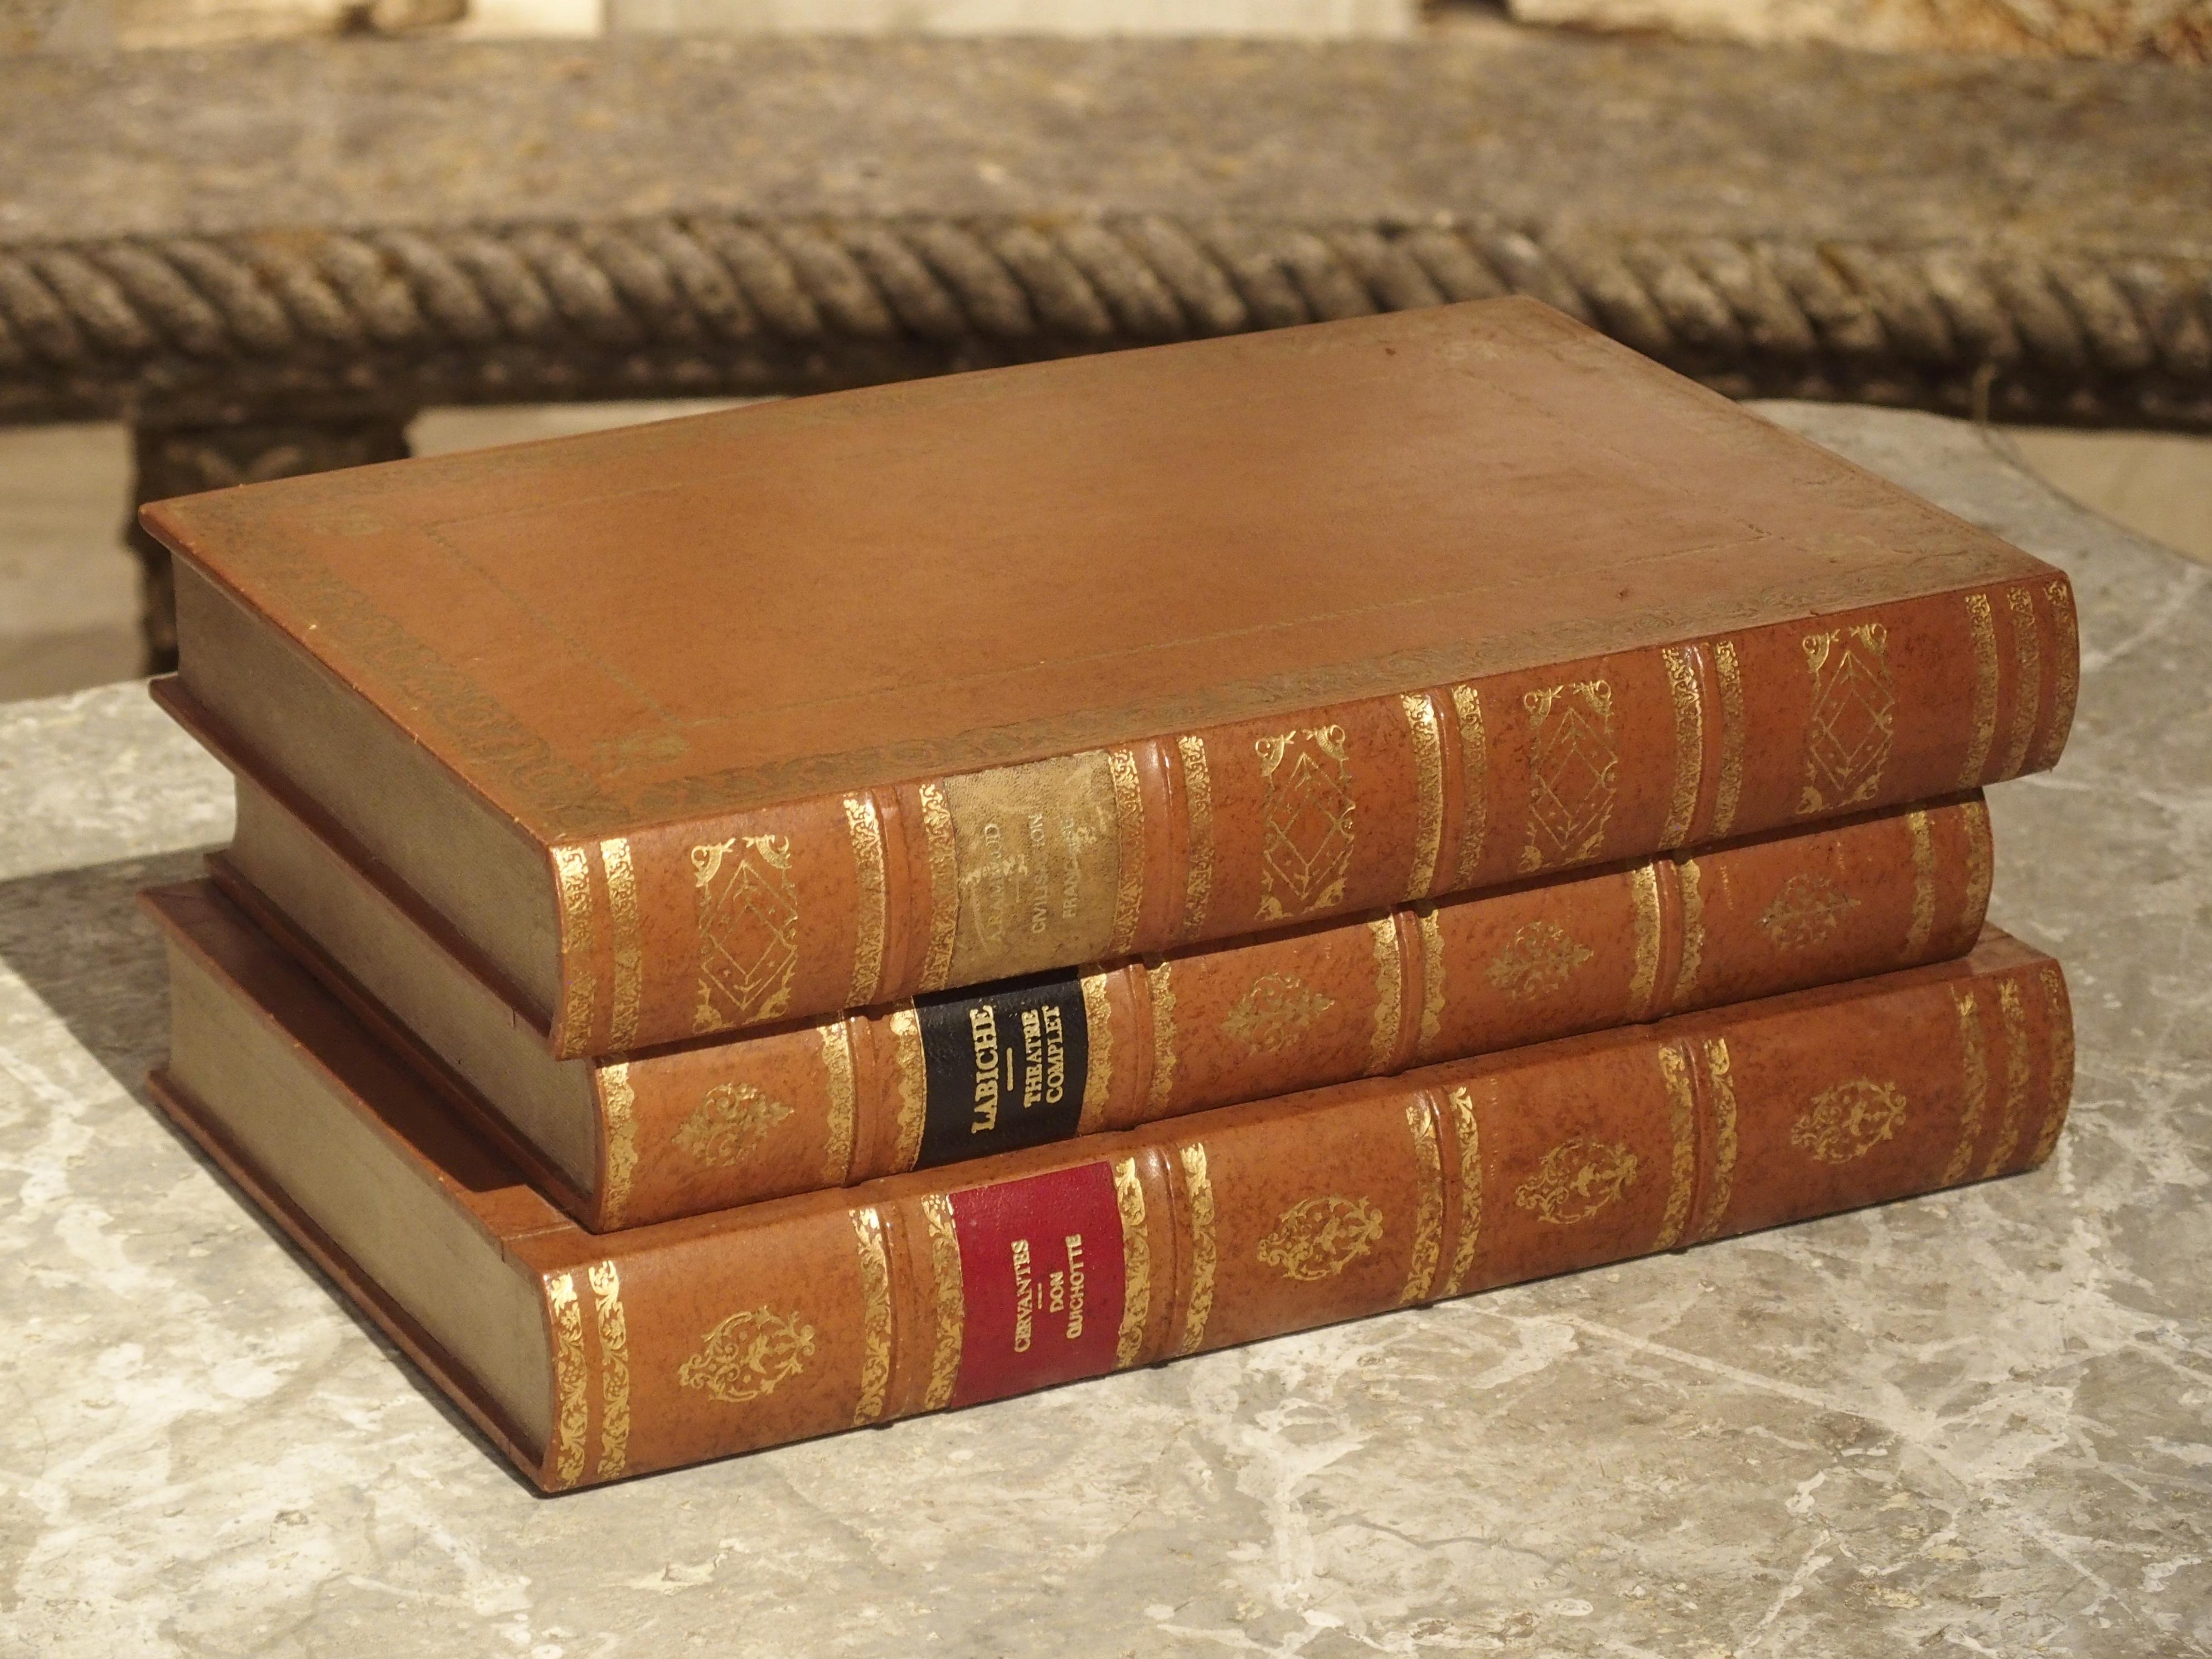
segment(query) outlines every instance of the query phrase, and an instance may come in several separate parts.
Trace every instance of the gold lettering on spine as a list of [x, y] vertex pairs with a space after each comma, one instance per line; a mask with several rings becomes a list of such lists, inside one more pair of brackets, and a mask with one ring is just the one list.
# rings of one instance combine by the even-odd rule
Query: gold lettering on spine
[[1114, 795], [1116, 823], [1117, 875], [1115, 905], [1108, 954], [1121, 956], [1133, 948], [1141, 915], [1146, 861], [1141, 781], [1133, 752], [1115, 748], [1106, 754]]
[[2047, 584], [2044, 591], [2051, 615], [2055, 661], [2053, 702], [2051, 719], [2032, 759], [2038, 770], [2055, 764], [2069, 733], [2078, 693], [2079, 676], [2078, 631], [2069, 585], [2063, 579]]
[[1477, 1259], [1482, 1217], [1482, 1176], [1479, 1125], [1470, 1089], [1463, 1085], [1452, 1088], [1448, 1097], [1453, 1117], [1457, 1150], [1460, 1189], [1460, 1223], [1452, 1267], [1442, 1294], [1455, 1296], [1468, 1286]]
[[891, 1368], [892, 1316], [888, 1255], [881, 1215], [873, 1206], [852, 1211], [849, 1217], [855, 1236], [863, 1292], [862, 1365], [858, 1398], [852, 1422], [860, 1427], [882, 1417]]
[[1978, 799], [1965, 803], [1961, 809], [1966, 842], [1966, 883], [1960, 926], [1963, 942], [1970, 945], [1979, 931], [1985, 916], [1991, 888], [1991, 838], [1985, 804]]
[[610, 1044], [616, 1052], [626, 1052], [635, 1044], [641, 996], [642, 945], [637, 889], [629, 842], [618, 836], [600, 842], [612, 921], [613, 978]]
[[1675, 849], [1687, 838], [1694, 815], [1701, 782], [1704, 747], [1704, 718], [1698, 673], [1688, 648], [1668, 647], [1662, 653], [1673, 708], [1674, 763], [1674, 787], [1659, 845], [1661, 851]]
[[1679, 968], [1669, 1004], [1670, 1012], [1678, 1012], [1686, 1006], [1694, 992], [1700, 968], [1704, 939], [1701, 869], [1695, 859], [1686, 859], [1677, 863], [1683, 918], [1683, 939]]
[[931, 1369], [922, 1405], [924, 1411], [940, 1409], [950, 1401], [957, 1385], [964, 1329], [964, 1286], [959, 1244], [950, 1197], [933, 1192], [921, 1200], [930, 1251], [934, 1291], [936, 1330]]
[[1186, 734], [1176, 740], [1182, 767], [1188, 824], [1184, 909], [1180, 936], [1186, 940], [1194, 939], [1202, 930], [1210, 903], [1213, 872], [1213, 816], [1209, 765], [1203, 738]]
[[879, 992], [887, 921], [887, 894], [884, 843], [878, 813], [872, 795], [847, 796], [842, 801], [855, 866], [857, 921], [854, 963], [847, 996], [848, 1007], [863, 1007], [874, 1000]]
[[2008, 979], [1998, 986], [1999, 1010], [2006, 1050], [2006, 1088], [1999, 1132], [1982, 1172], [1984, 1177], [1993, 1176], [2004, 1169], [2016, 1150], [2023, 1124], [2033, 1075], [2028, 1052], [2025, 1014], [2017, 981]]
[[1386, 915], [1370, 923], [1368, 928], [1376, 963], [1376, 986], [1369, 1072], [1370, 1076], [1390, 1071], [1395, 1059], [1401, 1026], [1404, 974], [1401, 941], [1395, 915]]
[[1973, 991], [1954, 992], [1954, 1002], [1959, 1024], [1963, 1079], [1963, 1112], [1960, 1138], [1942, 1177], [1942, 1184], [1951, 1185], [1965, 1179], [1971, 1166], [1972, 1152], [1985, 1107], [1987, 1089], [1987, 1064], [1984, 1048], [1979, 1008]]
[[1633, 923], [1633, 949], [1627, 1018], [1633, 1022], [1649, 1018], [1656, 993], [1660, 954], [1662, 915], [1656, 866], [1648, 861], [1628, 872]]
[[1172, 964], [1163, 960], [1146, 964], [1145, 972], [1152, 1026], [1152, 1062], [1146, 1095], [1147, 1120], [1164, 1114], [1172, 1092], [1176, 1060], [1176, 1000], [1172, 981]]
[[1405, 694], [1400, 700], [1411, 736], [1414, 753], [1417, 811], [1413, 858], [1406, 892], [1407, 900], [1425, 898], [1433, 885], [1440, 852], [1443, 811], [1442, 752], [1439, 721], [1434, 707], [1426, 694]]
[[823, 1170], [824, 1184], [833, 1188], [848, 1184], [851, 1179], [856, 1115], [855, 1061], [851, 1034], [846, 1020], [840, 1018], [820, 1027], [823, 1066], [828, 1085], [830, 1110]]
[[910, 1001], [894, 1010], [890, 1020], [898, 1090], [896, 1140], [890, 1174], [910, 1171], [918, 1161], [925, 1121], [927, 1097], [926, 1058], [920, 1032], [918, 1015]]
[[1416, 912], [1421, 944], [1422, 1013], [1417, 1037], [1416, 1059], [1431, 1059], [1441, 1036], [1441, 1022], [1444, 1012], [1447, 989], [1447, 965], [1440, 921], [1433, 906], [1421, 906]]
[[1935, 866], [1929, 817], [1925, 811], [1917, 809], [1907, 814], [1906, 825], [1911, 848], [1913, 881], [1905, 953], [1906, 961], [1917, 961], [1928, 949], [1935, 920]]
[[602, 1412], [596, 1479], [605, 1480], [620, 1478], [627, 1470], [627, 1443], [630, 1430], [630, 1371], [627, 1346], [627, 1329], [617, 1267], [612, 1260], [603, 1260], [588, 1267], [587, 1279], [593, 1295], [595, 1326], [600, 1359]]
[[1451, 696], [1460, 741], [1462, 815], [1456, 864], [1455, 887], [1465, 888], [1473, 884], [1485, 850], [1489, 804], [1488, 755], [1480, 690], [1473, 684], [1461, 684], [1451, 687]]
[[1419, 1184], [1413, 1241], [1407, 1279], [1398, 1298], [1401, 1307], [1425, 1298], [1431, 1294], [1439, 1261], [1444, 1203], [1443, 1179], [1434, 1115], [1425, 1091], [1407, 1103], [1406, 1118], [1413, 1145]]
[[1117, 1341], [1115, 1365], [1123, 1370], [1138, 1362], [1150, 1316], [1151, 1285], [1149, 1243], [1144, 1194], [1133, 1158], [1121, 1158], [1112, 1164], [1117, 1208], [1121, 1223], [1124, 1262], [1124, 1303]]
[[571, 1054], [586, 1053], [590, 1045], [597, 968], [592, 958], [595, 940], [588, 853], [580, 847], [557, 847], [552, 849], [562, 918], [562, 1000], [559, 1040], [562, 1051]]
[[599, 1075], [606, 1146], [605, 1170], [601, 1196], [603, 1225], [611, 1229], [622, 1224], [633, 1186], [638, 1159], [635, 1119], [635, 1096], [628, 1061], [617, 1061], [600, 1067]]
[[1175, 1349], [1178, 1356], [1191, 1353], [1201, 1344], [1211, 1316], [1216, 1270], [1215, 1206], [1206, 1148], [1201, 1142], [1181, 1146], [1178, 1157], [1188, 1199], [1192, 1249], [1192, 1275], [1188, 1306], [1182, 1334]]
[[1960, 789], [1981, 786], [1996, 731], [1999, 680], [1998, 656], [1989, 596], [1978, 592], [1966, 596], [1965, 603], [1968, 611], [1974, 673], [1970, 744], [1957, 780]]
[[957, 850], [951, 815], [940, 783], [925, 783], [918, 788], [931, 873], [931, 914], [928, 943], [919, 988], [926, 993], [945, 988], [950, 976], [957, 931], [959, 904]]
[[1745, 739], [1745, 699], [1739, 659], [1734, 641], [1722, 641], [1715, 647], [1714, 655], [1721, 693], [1721, 752], [1711, 832], [1717, 838], [1731, 833], [1741, 796]]
[[552, 1339], [556, 1411], [550, 1452], [554, 1486], [563, 1488], [573, 1486], [582, 1476], [586, 1462], [589, 1414], [580, 1310], [573, 1273], [564, 1272], [545, 1281]]
[[2055, 964], [2045, 963], [2038, 971], [2046, 1023], [2047, 1104], [2032, 1158], [2032, 1164], [2040, 1165], [2051, 1155], [2068, 1113], [2075, 1066], [2074, 1031], [2062, 974]]
[[2028, 748], [2036, 731], [2041, 695], [2039, 629], [2030, 592], [2015, 586], [2006, 592], [2014, 638], [2015, 673], [2012, 729], [1999, 775], [2002, 779], [2017, 776], [2025, 768]]
[[1695, 1186], [1695, 1101], [1688, 1055], [1681, 1045], [1669, 1042], [1658, 1050], [1658, 1059], [1668, 1097], [1671, 1144], [1671, 1164], [1668, 1197], [1661, 1228], [1652, 1248], [1661, 1250], [1673, 1249], [1680, 1243]]
[[1725, 1039], [1705, 1039], [1703, 1045], [1711, 1085], [1715, 1140], [1712, 1189], [1705, 1216], [1697, 1236], [1708, 1240], [1722, 1231], [1732, 1199], [1733, 1176], [1739, 1147], [1736, 1099], [1733, 1086], [1729, 1048]]
[[1111, 1085], [1112, 1069], [1112, 1019], [1107, 975], [1095, 969], [1079, 975], [1079, 988], [1085, 1012], [1087, 1055], [1085, 1075], [1077, 1133], [1095, 1133], [1103, 1124]]

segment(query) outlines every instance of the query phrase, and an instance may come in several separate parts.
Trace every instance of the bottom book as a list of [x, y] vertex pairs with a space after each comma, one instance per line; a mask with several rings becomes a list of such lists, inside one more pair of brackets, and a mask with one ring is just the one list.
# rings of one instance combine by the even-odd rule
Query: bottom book
[[145, 896], [170, 945], [173, 1058], [151, 1080], [155, 1098], [536, 1483], [556, 1491], [939, 1409], [2032, 1168], [2049, 1155], [2064, 1118], [2073, 1065], [2070, 1011], [2057, 963], [1993, 929], [1963, 960], [1163, 1122], [1139, 1129], [610, 1234], [586, 1233], [460, 1125], [448, 1106], [204, 882]]

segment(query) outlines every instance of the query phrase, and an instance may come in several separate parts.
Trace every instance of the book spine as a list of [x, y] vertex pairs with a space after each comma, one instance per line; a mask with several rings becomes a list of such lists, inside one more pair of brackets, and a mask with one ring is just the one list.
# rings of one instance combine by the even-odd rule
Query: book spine
[[538, 1475], [550, 1486], [610, 1479], [936, 1410], [2024, 1170], [2049, 1156], [2064, 1116], [2073, 1067], [2070, 1014], [2057, 966], [2012, 946], [1987, 965], [1919, 972], [1902, 984], [1808, 994], [1772, 1005], [1343, 1088], [1285, 1110], [1256, 1106], [997, 1163], [955, 1182], [927, 1174], [878, 1184], [842, 1206], [804, 1200], [761, 1207], [740, 1224], [631, 1234], [599, 1263], [544, 1276], [557, 1425]]
[[604, 1231], [872, 1179], [1356, 1079], [1874, 974], [1965, 952], [1979, 935], [1992, 869], [1988, 814], [1978, 796], [1599, 870], [1131, 963], [1042, 975], [598, 1067], [604, 1163], [588, 1225]]
[[1202, 725], [1127, 744], [552, 848], [563, 970], [550, 1036], [559, 1057], [614, 1054], [1108, 958], [1251, 934], [1964, 791], [2054, 763], [2071, 722], [2079, 657], [2071, 590], [2057, 574], [1536, 668], [1520, 668], [1269, 720]]

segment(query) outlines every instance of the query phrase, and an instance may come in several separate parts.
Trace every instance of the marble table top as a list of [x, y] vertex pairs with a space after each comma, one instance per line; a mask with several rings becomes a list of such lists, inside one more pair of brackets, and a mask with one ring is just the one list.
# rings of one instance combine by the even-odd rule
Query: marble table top
[[1970, 428], [1924, 416], [1778, 404], [1769, 413], [2068, 568], [2079, 586], [2083, 657], [2079, 725], [2057, 772], [1996, 791], [1996, 921], [2065, 961], [2076, 1000], [2081, 1067], [2073, 1119], [2051, 1164], [2029, 1176], [555, 1500], [533, 1495], [144, 1103], [142, 1078], [166, 1042], [161, 960], [130, 897], [140, 884], [187, 876], [230, 827], [228, 780], [128, 685], [0, 708], [0, 1653], [51, 1656], [512, 1655], [522, 1659], [727, 1654], [1729, 1656], [2212, 1654], [2212, 573], [2115, 530], [2013, 471]]

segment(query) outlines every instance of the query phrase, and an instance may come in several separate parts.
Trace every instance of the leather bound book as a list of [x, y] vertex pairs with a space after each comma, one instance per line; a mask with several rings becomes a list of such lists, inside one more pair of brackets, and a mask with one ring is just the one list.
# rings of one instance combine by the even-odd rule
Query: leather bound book
[[2067, 735], [2078, 677], [2071, 592], [2060, 573], [1534, 302], [1507, 299], [872, 388], [548, 442], [255, 484], [148, 507], [145, 525], [177, 553], [182, 684], [219, 728], [312, 796], [497, 969], [561, 1057], [607, 1054], [1092, 962], [1269, 931], [1936, 797], [2051, 764]]
[[202, 884], [149, 895], [171, 941], [173, 1059], [153, 1079], [156, 1099], [520, 1466], [547, 1489], [572, 1487], [1000, 1395], [2033, 1167], [2050, 1153], [2063, 1121], [2073, 1071], [2070, 1017], [2057, 965], [1993, 930], [1969, 957], [1887, 975], [1019, 1152], [604, 1236], [584, 1232], [519, 1177], [306, 973]]
[[1092, 966], [599, 1062], [553, 1060], [436, 921], [380, 883], [313, 805], [240, 772], [234, 843], [210, 860], [219, 885], [392, 1042], [410, 1051], [556, 1201], [594, 1231], [632, 1225], [987, 1155], [1227, 1104], [1882, 971], [1966, 951], [1983, 926], [1991, 869], [1989, 818], [1978, 796], [1646, 860], [1114, 966]]

